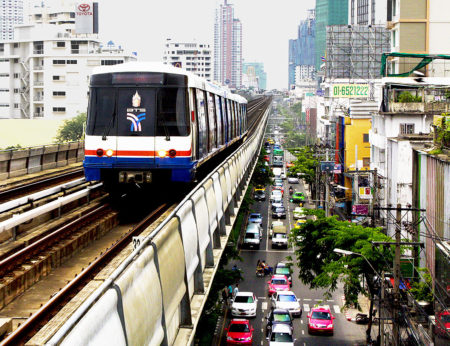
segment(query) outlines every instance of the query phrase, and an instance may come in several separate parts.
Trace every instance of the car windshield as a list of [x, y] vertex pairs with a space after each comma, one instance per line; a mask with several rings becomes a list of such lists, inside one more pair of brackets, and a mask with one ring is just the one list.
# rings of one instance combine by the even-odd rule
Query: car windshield
[[250, 213], [250, 218], [254, 219], [257, 218], [261, 218], [261, 215], [256, 213], [252, 213], [251, 215]]
[[277, 213], [281, 213], [286, 211], [285, 210], [284, 207], [277, 207], [276, 210]]
[[276, 274], [280, 274], [282, 275], [289, 274], [289, 268], [283, 267], [280, 267], [276, 268]]
[[259, 238], [258, 234], [254, 233], [246, 233], [245, 238], [250, 239], [254, 239]]
[[331, 316], [329, 312], [318, 311], [314, 311], [312, 314], [311, 318], [313, 319], [330, 320], [331, 320]]
[[231, 324], [231, 326], [229, 328], [229, 332], [249, 332], [249, 328], [247, 324]]
[[286, 237], [286, 235], [281, 233], [275, 233], [274, 238], [281, 239], [285, 239]]
[[271, 283], [274, 285], [285, 285], [287, 284], [285, 279], [280, 278], [280, 279], [278, 278], [276, 279], [272, 279]]
[[289, 314], [283, 313], [279, 314], [274, 314], [274, 316], [273, 320], [277, 322], [287, 322], [291, 321]]
[[273, 333], [270, 340], [276, 342], [291, 342], [293, 341], [292, 336], [290, 333]]
[[240, 295], [236, 296], [234, 302], [239, 303], [253, 303], [254, 301], [252, 296], [238, 296]]
[[443, 314], [445, 315], [441, 315], [440, 320], [445, 323], [450, 323], [450, 315], [448, 314]]
[[287, 295], [283, 294], [278, 296], [278, 301], [283, 302], [294, 302], [296, 301], [296, 297], [293, 295], [289, 295], [291, 294]]

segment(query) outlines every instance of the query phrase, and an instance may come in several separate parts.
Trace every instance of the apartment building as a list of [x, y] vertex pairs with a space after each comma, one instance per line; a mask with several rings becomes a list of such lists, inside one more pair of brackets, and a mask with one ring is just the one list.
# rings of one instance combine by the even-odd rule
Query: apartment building
[[12, 40], [14, 37], [14, 26], [20, 24], [24, 23], [24, 0], [0, 0], [0, 41], [5, 40]]
[[182, 68], [208, 80], [211, 81], [213, 77], [213, 62], [211, 45], [206, 43], [186, 42], [177, 42], [167, 39], [164, 50], [163, 59], [163, 63]]

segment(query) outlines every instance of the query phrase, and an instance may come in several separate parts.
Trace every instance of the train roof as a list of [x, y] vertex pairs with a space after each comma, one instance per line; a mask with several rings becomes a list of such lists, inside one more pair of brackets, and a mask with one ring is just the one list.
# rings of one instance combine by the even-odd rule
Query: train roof
[[167, 73], [188, 76], [188, 86], [202, 89], [218, 95], [226, 97], [240, 103], [247, 103], [246, 99], [240, 95], [234, 94], [227, 88], [210, 82], [205, 79], [183, 69], [159, 62], [129, 62], [110, 66], [103, 66], [94, 68], [92, 74], [99, 74], [123, 72], [154, 72]]

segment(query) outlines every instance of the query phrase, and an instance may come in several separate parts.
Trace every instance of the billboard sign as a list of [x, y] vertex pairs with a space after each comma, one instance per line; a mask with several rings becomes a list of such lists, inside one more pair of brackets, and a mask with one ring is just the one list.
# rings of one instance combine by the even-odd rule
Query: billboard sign
[[76, 3], [75, 14], [75, 34], [87, 34], [98, 33], [98, 14], [97, 10], [98, 8], [98, 4], [91, 1], [85, 1]]
[[333, 161], [321, 161], [320, 163], [321, 171], [324, 172], [333, 172], [335, 164]]
[[359, 187], [359, 198], [362, 199], [372, 199], [372, 192], [370, 187]]
[[334, 165], [334, 169], [333, 173], [338, 174], [342, 173], [342, 164], [336, 164]]
[[369, 98], [369, 84], [337, 84], [332, 86], [332, 92], [330, 96], [338, 98]]
[[352, 214], [361, 215], [368, 215], [369, 211], [369, 205], [367, 204], [354, 204], [352, 207]]

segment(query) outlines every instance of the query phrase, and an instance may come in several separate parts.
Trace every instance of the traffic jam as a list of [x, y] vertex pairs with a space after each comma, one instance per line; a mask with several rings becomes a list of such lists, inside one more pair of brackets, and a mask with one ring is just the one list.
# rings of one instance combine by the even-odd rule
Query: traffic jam
[[243, 261], [235, 263], [234, 268], [241, 271], [242, 280], [229, 289], [226, 317], [222, 327], [222, 344], [235, 345], [313, 345], [346, 344], [343, 340], [354, 339], [356, 345], [358, 340], [364, 340], [363, 330], [353, 325], [354, 330], [346, 330], [338, 327], [347, 322], [340, 309], [343, 304], [341, 296], [337, 293], [328, 299], [324, 299], [322, 290], [312, 290], [300, 282], [296, 273], [297, 268], [291, 265], [289, 256], [294, 257], [294, 252], [289, 240], [289, 233], [292, 228], [301, 226], [308, 219], [304, 209], [308, 207], [308, 199], [302, 182], [297, 176], [289, 176], [289, 168], [292, 164], [284, 161], [286, 156], [280, 144], [269, 138], [265, 141], [267, 167], [271, 167], [273, 174], [272, 186], [255, 186], [253, 192], [254, 203], [251, 208], [245, 229], [240, 254]]

